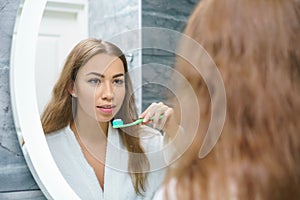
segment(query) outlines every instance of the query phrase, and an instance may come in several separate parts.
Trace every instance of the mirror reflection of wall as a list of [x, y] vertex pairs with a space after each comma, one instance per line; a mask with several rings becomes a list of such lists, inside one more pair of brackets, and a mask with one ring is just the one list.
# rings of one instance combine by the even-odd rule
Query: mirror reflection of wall
[[58, 0], [47, 2], [40, 28], [37, 47], [36, 58], [36, 86], [39, 111], [41, 113], [44, 107], [48, 102], [51, 96], [51, 92], [55, 82], [56, 82], [57, 78], [60, 73], [66, 56], [75, 44], [82, 39], [88, 37], [88, 2], [84, 0], [82, 1], [74, 0], [70, 1]]

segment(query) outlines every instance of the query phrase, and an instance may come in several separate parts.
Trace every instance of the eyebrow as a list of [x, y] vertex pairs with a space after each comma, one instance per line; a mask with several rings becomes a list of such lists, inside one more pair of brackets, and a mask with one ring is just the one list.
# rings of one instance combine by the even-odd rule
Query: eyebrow
[[[106, 77], [102, 74], [95, 72], [91, 72], [85, 75], [93, 75], [98, 76], [102, 78]], [[111, 78], [121, 77], [119, 76], [124, 76], [124, 74], [122, 73], [118, 73], [120, 74], [116, 74]]]

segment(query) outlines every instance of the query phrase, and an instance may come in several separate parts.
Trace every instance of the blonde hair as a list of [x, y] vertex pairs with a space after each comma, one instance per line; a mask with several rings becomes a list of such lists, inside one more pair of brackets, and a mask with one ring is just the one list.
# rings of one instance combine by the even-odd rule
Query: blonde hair
[[[173, 178], [177, 180], [175, 188], [177, 199], [271, 199], [300, 199], [300, 88], [300, 2], [296, 0], [202, 0], [195, 9], [188, 22], [184, 33], [202, 45], [215, 62], [223, 78], [227, 99], [227, 114], [223, 130], [219, 140], [212, 151], [203, 159], [199, 159], [198, 152], [210, 119], [210, 97], [205, 83], [189, 63], [178, 57], [175, 68], [181, 72], [190, 82], [198, 96], [201, 118], [197, 139], [191, 147], [168, 173], [167, 188], [171, 186], [169, 181]], [[193, 109], [187, 102], [184, 108], [192, 113]], [[200, 54], [197, 59], [200, 66], [204, 58]], [[183, 126], [188, 127], [189, 123]], [[172, 195], [167, 192], [167, 196]]]
[[[77, 114], [72, 112], [72, 97], [69, 93], [70, 86], [74, 83], [79, 69], [94, 56], [98, 54], [106, 54], [115, 56], [121, 59], [125, 72], [125, 85], [126, 91], [124, 100], [119, 112], [118, 112], [116, 116], [121, 116], [125, 123], [131, 122], [138, 118], [131, 82], [128, 72], [127, 61], [122, 51], [116, 46], [111, 43], [92, 38], [89, 38], [81, 41], [74, 47], [68, 56], [59, 78], [54, 87], [51, 100], [42, 114], [41, 120], [45, 134], [64, 128], [74, 121], [73, 114]], [[123, 143], [129, 152], [129, 160], [128, 169], [137, 194], [142, 194], [145, 188], [147, 173], [141, 173], [149, 169], [149, 162], [140, 144], [139, 138], [126, 133], [122, 130], [119, 130]], [[73, 105], [76, 107], [76, 101]], [[134, 156], [136, 152], [138, 156]]]

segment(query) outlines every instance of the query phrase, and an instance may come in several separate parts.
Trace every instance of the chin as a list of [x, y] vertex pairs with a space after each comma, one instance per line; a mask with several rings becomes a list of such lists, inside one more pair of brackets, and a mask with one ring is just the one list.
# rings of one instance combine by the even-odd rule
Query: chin
[[105, 117], [101, 116], [103, 117], [98, 117], [97, 121], [100, 123], [110, 122], [113, 118], [113, 116], [107, 117]]

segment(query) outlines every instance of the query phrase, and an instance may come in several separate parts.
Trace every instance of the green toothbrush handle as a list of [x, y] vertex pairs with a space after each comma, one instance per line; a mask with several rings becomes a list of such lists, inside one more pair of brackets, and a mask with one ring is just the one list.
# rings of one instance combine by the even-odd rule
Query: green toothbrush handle
[[[121, 119], [121, 124], [116, 123], [118, 122], [114, 123], [113, 121], [113, 128], [123, 128], [133, 126], [139, 124], [143, 122], [144, 118], [141, 118], [131, 123], [127, 124], [123, 124], [123, 122]], [[161, 119], [165, 116], [162, 115], [158, 118]], [[153, 120], [154, 118], [155, 117], [151, 117], [150, 120]]]
[[[139, 124], [143, 122], [144, 118], [141, 118], [139, 119], [134, 122], [135, 124]], [[165, 116], [163, 115], [162, 115], [158, 118], [161, 119]], [[151, 116], [150, 121], [154, 120], [154, 117], [152, 117]]]
[[[165, 116], [163, 115], [162, 115], [158, 118], [161, 119]], [[151, 121], [154, 120], [154, 117], [151, 117], [150, 119]]]

